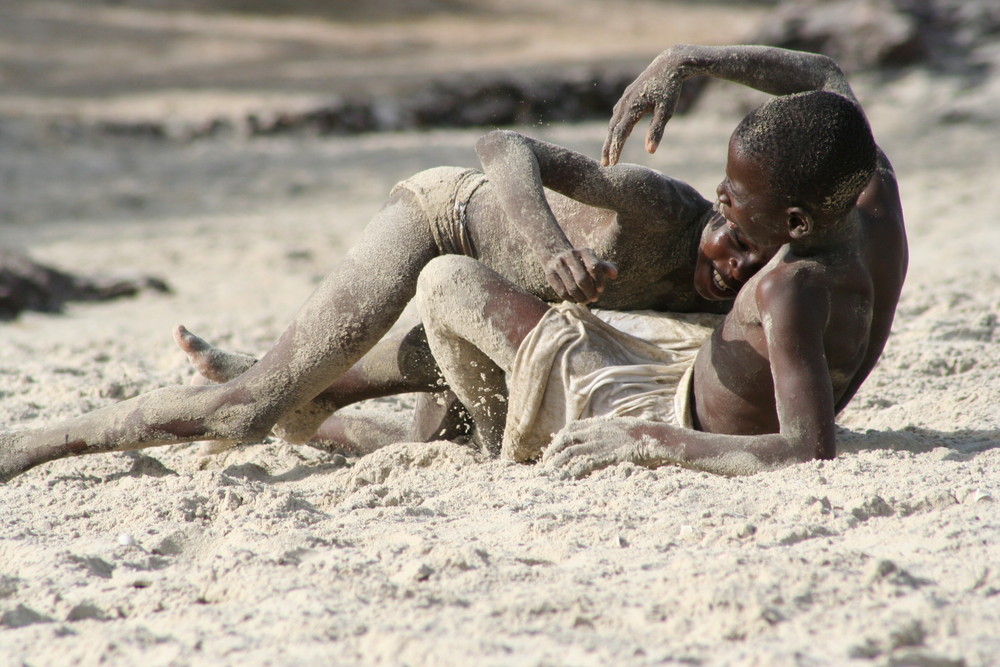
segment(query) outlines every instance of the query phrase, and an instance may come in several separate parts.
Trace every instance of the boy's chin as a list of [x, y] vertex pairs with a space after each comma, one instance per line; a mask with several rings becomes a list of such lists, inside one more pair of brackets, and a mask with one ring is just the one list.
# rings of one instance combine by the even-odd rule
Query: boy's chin
[[697, 294], [702, 298], [708, 301], [716, 302], [732, 301], [736, 296], [727, 294], [726, 295], [720, 294], [710, 287], [705, 285], [700, 282], [695, 282], [694, 287]]
[[705, 290], [699, 286], [696, 285], [695, 290], [698, 295], [703, 299], [707, 301], [716, 302], [724, 301], [728, 300], [728, 299], [712, 293]]

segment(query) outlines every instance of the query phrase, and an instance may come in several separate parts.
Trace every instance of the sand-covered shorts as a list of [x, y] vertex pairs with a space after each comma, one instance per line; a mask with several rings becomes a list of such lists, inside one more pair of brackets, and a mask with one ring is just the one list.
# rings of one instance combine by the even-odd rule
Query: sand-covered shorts
[[476, 252], [468, 231], [466, 208], [471, 197], [487, 180], [485, 174], [475, 169], [445, 166], [424, 170], [396, 184], [390, 194], [402, 188], [414, 194], [430, 222], [431, 232], [440, 253], [463, 255], [475, 258]]
[[538, 459], [556, 434], [572, 421], [594, 417], [634, 417], [691, 428], [690, 387], [693, 365], [698, 349], [722, 320], [722, 315], [629, 311], [588, 310], [585, 306], [566, 302], [553, 306], [520, 344], [509, 379], [509, 403], [501, 456], [520, 462]]

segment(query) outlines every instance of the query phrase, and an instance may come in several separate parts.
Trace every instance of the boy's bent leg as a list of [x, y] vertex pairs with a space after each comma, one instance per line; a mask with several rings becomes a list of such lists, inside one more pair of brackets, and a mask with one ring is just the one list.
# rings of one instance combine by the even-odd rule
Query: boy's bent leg
[[302, 307], [271, 350], [255, 364], [231, 382], [249, 391], [254, 402], [261, 404], [259, 418], [269, 429], [284, 418], [284, 433], [278, 434], [292, 442], [305, 442], [337, 406], [331, 396], [319, 396], [364, 354], [377, 343], [396, 320], [414, 294], [420, 269], [438, 253], [423, 212], [407, 191], [401, 191], [391, 197], [366, 228], [361, 240], [349, 252], [339, 268], [327, 276]]
[[360, 401], [403, 393], [432, 391], [443, 386], [444, 382], [427, 345], [424, 327], [420, 325], [405, 333], [385, 337], [321, 393], [306, 404], [286, 414], [275, 426], [273, 434], [292, 444], [308, 444], [322, 431], [328, 433], [359, 433], [358, 428], [345, 429], [334, 413], [342, 408]]
[[[335, 415], [320, 427], [315, 435], [304, 431], [311, 427], [311, 418], [299, 420], [305, 409], [329, 415], [341, 408], [363, 400], [402, 393], [435, 391], [444, 387], [444, 381], [430, 352], [422, 324], [404, 333], [386, 336], [352, 367], [305, 407], [293, 411], [278, 421], [274, 430], [275, 434], [290, 442], [332, 442], [342, 445], [347, 434], [361, 432], [356, 427], [347, 428]], [[226, 382], [236, 378], [257, 361], [251, 356], [220, 350], [179, 326], [174, 335], [178, 344], [188, 355], [199, 376], [214, 382]], [[440, 401], [436, 397], [432, 404], [418, 401], [417, 419], [411, 434], [413, 439], [432, 439], [465, 433], [466, 420], [460, 419], [465, 411], [446, 402], [441, 409], [434, 409]], [[210, 448], [204, 453], [214, 453]]]
[[468, 442], [473, 433], [473, 420], [458, 398], [451, 390], [444, 391], [422, 393], [418, 395], [411, 426], [407, 434], [407, 439], [411, 441], [426, 442], [437, 440], [446, 440], [463, 443]]
[[288, 414], [290, 409], [301, 408], [300, 423], [311, 422], [311, 428], [301, 427], [308, 438], [328, 414], [307, 406], [378, 342], [396, 320], [414, 294], [420, 269], [438, 253], [424, 219], [416, 220], [413, 205], [405, 191], [393, 197], [367, 227], [359, 243], [350, 250], [339, 269], [328, 275], [306, 302], [274, 346], [259, 362], [244, 373], [237, 381], [258, 385], [267, 393], [280, 393], [280, 409], [275, 421]]
[[[73, 455], [124, 450], [199, 440], [250, 440], [264, 438], [279, 418], [316, 397], [382, 337], [412, 297], [420, 269], [438, 252], [423, 218], [415, 218], [412, 203], [402, 195], [391, 198], [368, 227], [360, 242], [350, 252], [340, 268], [327, 277], [300, 310], [273, 348], [256, 364], [230, 383], [216, 386], [167, 387], [49, 428], [3, 436], [0, 472], [6, 479], [42, 462]], [[326, 415], [320, 415], [309, 434], [315, 431]]]
[[548, 310], [547, 304], [508, 281], [481, 263], [464, 257], [446, 256], [432, 260], [420, 275], [416, 302], [426, 329], [429, 345], [449, 386], [472, 416], [480, 442], [494, 455], [499, 452], [506, 416], [506, 392], [505, 373], [511, 369], [520, 343]]

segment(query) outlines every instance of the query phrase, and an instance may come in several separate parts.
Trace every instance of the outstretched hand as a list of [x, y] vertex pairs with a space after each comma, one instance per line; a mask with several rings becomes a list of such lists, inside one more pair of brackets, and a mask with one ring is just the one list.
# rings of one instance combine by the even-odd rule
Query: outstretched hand
[[639, 465], [652, 466], [670, 462], [671, 457], [665, 456], [662, 450], [652, 438], [639, 432], [649, 423], [633, 418], [620, 418], [612, 419], [592, 418], [572, 422], [559, 431], [545, 451], [542, 458], [543, 465], [560, 470], [574, 478], [581, 478], [595, 471], [624, 462], [631, 462]]
[[618, 268], [615, 264], [599, 260], [590, 248], [578, 249], [574, 248], [558, 253], [544, 264], [544, 269], [547, 280], [559, 299], [584, 304], [597, 301], [605, 289], [608, 280], [618, 278]]
[[617, 164], [626, 141], [641, 118], [648, 113], [653, 114], [646, 137], [645, 146], [648, 153], [654, 153], [661, 140], [666, 124], [673, 115], [679, 100], [683, 79], [676, 67], [664, 54], [654, 60], [627, 88], [613, 110], [607, 137], [603, 146], [601, 162], [604, 166]]

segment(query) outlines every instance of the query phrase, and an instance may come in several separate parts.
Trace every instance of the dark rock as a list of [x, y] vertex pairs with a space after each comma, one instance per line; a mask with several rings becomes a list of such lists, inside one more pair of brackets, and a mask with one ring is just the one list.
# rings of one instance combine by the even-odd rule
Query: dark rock
[[379, 96], [359, 96], [333, 100], [317, 108], [298, 113], [280, 113], [267, 116], [252, 114], [245, 119], [249, 136], [268, 136], [297, 133], [324, 135], [342, 135], [376, 131], [512, 125], [608, 118], [614, 104], [635, 74], [633, 70], [611, 71], [589, 69], [559, 74], [500, 73], [430, 81], [414, 90]]
[[171, 290], [164, 281], [150, 276], [122, 279], [77, 276], [37, 263], [24, 254], [0, 247], [0, 321], [11, 320], [26, 310], [54, 313], [60, 313], [67, 301], [102, 301], [127, 296], [134, 296], [145, 289], [165, 293]]
[[977, 74], [987, 65], [976, 50], [995, 39], [1000, 32], [1000, 3], [989, 0], [792, 0], [780, 5], [758, 33], [752, 36], [751, 42], [821, 53], [831, 56], [848, 72], [922, 65], [948, 73]]

